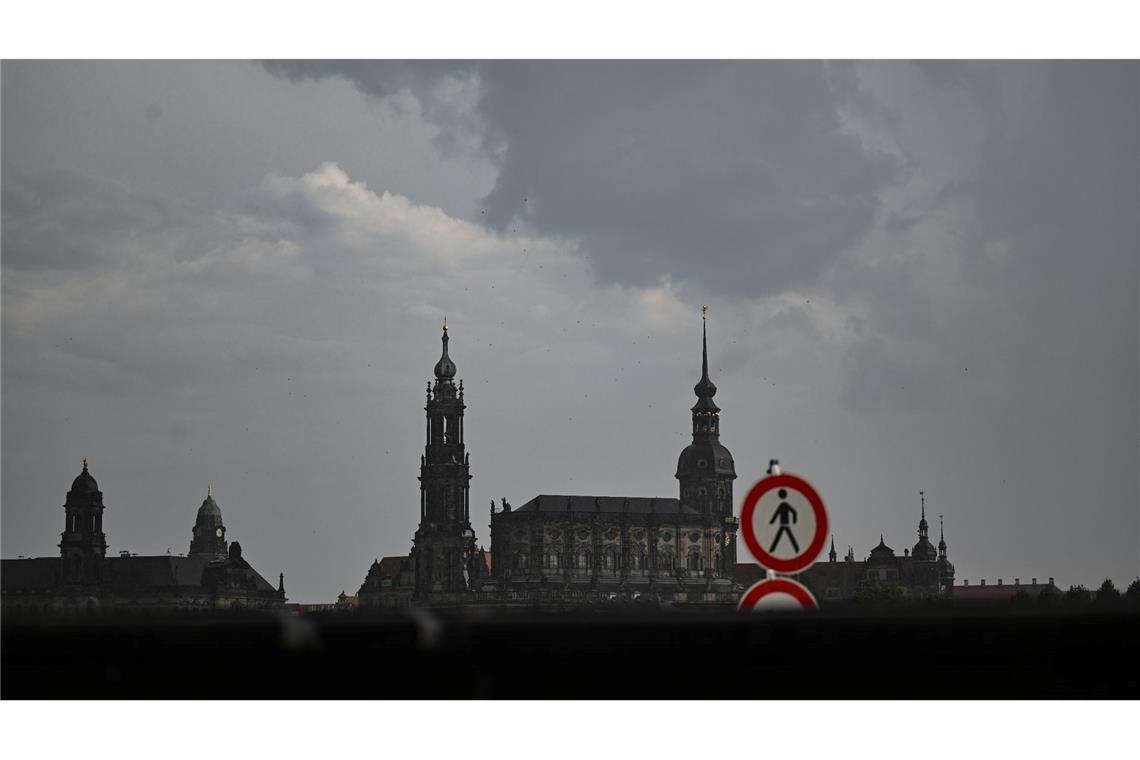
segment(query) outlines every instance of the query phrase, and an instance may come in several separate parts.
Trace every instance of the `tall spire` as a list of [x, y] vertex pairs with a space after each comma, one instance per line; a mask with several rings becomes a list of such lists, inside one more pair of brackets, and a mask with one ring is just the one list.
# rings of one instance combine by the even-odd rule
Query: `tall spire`
[[702, 375], [700, 380], [694, 387], [694, 391], [699, 400], [693, 411], [719, 412], [719, 408], [711, 400], [716, 393], [717, 389], [710, 379], [708, 373], [707, 344], [707, 306], [702, 306]]
[[921, 515], [918, 532], [920, 538], [926, 538], [928, 535], [928, 523], [925, 516], [925, 491], [920, 489], [921, 511]]
[[707, 313], [708, 309], [707, 305], [702, 305], [702, 380], [708, 381], [707, 343]]
[[834, 539], [833, 535], [831, 539], [831, 544], [829, 554], [829, 562], [835, 562], [837, 558], [837, 553], [835, 548]]
[[939, 517], [940, 527], [940, 540], [938, 546], [939, 555], [945, 558], [947, 551], [947, 545], [944, 538], [943, 517], [940, 513]]

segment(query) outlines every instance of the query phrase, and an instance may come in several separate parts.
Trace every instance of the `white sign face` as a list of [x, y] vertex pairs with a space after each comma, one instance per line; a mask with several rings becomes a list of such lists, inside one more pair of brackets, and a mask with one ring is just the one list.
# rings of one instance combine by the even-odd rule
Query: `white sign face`
[[805, 553], [815, 536], [817, 527], [815, 513], [807, 497], [799, 491], [790, 487], [772, 488], [761, 496], [752, 515], [752, 528], [760, 547], [778, 560], [791, 560]]
[[750, 612], [754, 613], [777, 612], [799, 612], [804, 610], [804, 604], [789, 593], [777, 591], [762, 596], [751, 608]]

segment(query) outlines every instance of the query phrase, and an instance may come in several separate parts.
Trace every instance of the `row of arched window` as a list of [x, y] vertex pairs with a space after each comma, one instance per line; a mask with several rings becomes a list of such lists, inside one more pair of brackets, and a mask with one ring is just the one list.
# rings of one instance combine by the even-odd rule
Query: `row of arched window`
[[[619, 552], [615, 549], [603, 551], [597, 558], [596, 565], [593, 552], [586, 550], [580, 550], [567, 555], [561, 552], [548, 551], [542, 559], [541, 566], [548, 570], [575, 569], [588, 569], [595, 567], [617, 573], [621, 566]], [[644, 549], [627, 554], [625, 565], [628, 570], [642, 570], [649, 569], [651, 563]], [[686, 569], [695, 573], [704, 571], [704, 558], [699, 551], [694, 549], [687, 555]], [[662, 552], [657, 555], [657, 570], [663, 572], [671, 572], [676, 568], [673, 552]], [[514, 568], [522, 570], [529, 568], [529, 554], [525, 550], [514, 553]], [[721, 554], [717, 553], [714, 558], [714, 565], [719, 567]]]

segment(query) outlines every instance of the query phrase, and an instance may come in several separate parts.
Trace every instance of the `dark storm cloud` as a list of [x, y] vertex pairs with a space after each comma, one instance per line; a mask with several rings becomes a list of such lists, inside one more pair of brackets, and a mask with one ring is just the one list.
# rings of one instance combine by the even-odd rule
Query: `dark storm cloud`
[[[501, 231], [521, 222], [542, 234], [579, 240], [602, 281], [636, 285], [655, 284], [662, 276], [737, 295], [768, 295], [813, 280], [868, 230], [879, 206], [878, 193], [891, 176], [893, 164], [885, 155], [872, 153], [839, 127], [838, 96], [823, 64], [815, 63], [505, 62], [450, 65], [451, 70], [478, 74], [484, 146], [499, 162], [499, 175], [480, 218]], [[366, 62], [267, 63], [269, 70], [295, 79], [328, 76], [345, 77], [369, 94], [382, 97], [408, 87], [422, 94], [449, 66]]]
[[[886, 214], [880, 248], [892, 254], [861, 272], [843, 265], [836, 280], [840, 292], [867, 300], [870, 332], [852, 344], [845, 359], [845, 399], [852, 405], [896, 403], [942, 404], [966, 383], [992, 408], [1008, 408], [1016, 387], [1023, 394], [1041, 392], [1052, 403], [1061, 403], [1067, 382], [1051, 385], [1051, 380], [1083, 373], [1081, 384], [1104, 385], [1105, 397], [1123, 401], [1136, 376], [1135, 359], [1137, 221], [1138, 112], [1136, 67], [1131, 63], [983, 66], [937, 80], [961, 89], [976, 105], [984, 120], [977, 167], [946, 180], [923, 213]], [[951, 118], [929, 140], [947, 139], [964, 126]], [[1020, 91], [996, 109], [990, 105], [1001, 86]]]

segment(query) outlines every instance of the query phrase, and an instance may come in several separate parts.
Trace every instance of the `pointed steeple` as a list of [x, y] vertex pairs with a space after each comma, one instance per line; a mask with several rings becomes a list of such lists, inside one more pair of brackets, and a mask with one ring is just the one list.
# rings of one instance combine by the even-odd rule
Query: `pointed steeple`
[[925, 516], [925, 491], [920, 489], [921, 509], [921, 514], [919, 526], [917, 532], [919, 537], [917, 542], [913, 548], [911, 554], [916, 560], [923, 561], [934, 561], [937, 557], [937, 553], [935, 548], [931, 543], [929, 539], [929, 528], [927, 520]]
[[939, 557], [945, 557], [947, 552], [947, 545], [944, 538], [943, 517], [940, 513], [939, 517], [940, 527], [940, 540], [938, 544]]
[[715, 404], [711, 400], [718, 390], [709, 378], [707, 352], [707, 306], [702, 306], [702, 377], [694, 387], [694, 391], [699, 400], [697, 406], [701, 407], [702, 401], [706, 401], [709, 408], [714, 411], [718, 411]]
[[921, 511], [921, 515], [918, 532], [921, 539], [928, 535], [928, 524], [925, 515], [925, 491], [920, 489]]
[[837, 553], [835, 547], [834, 541], [834, 537], [832, 535], [829, 556], [829, 562], [836, 562], [837, 558]]

